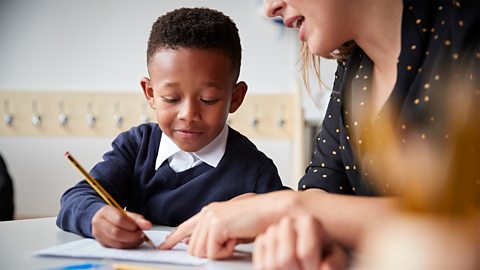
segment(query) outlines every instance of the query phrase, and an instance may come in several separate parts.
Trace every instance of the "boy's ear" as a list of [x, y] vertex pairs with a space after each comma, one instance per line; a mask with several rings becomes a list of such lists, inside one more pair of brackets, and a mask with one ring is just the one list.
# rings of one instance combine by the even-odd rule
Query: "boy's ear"
[[234, 113], [240, 106], [243, 102], [245, 96], [247, 92], [248, 87], [246, 83], [242, 81], [239, 81], [235, 86], [233, 90], [229, 113]]
[[146, 77], [143, 77], [140, 82], [142, 88], [147, 101], [149, 105], [152, 109], [155, 109], [154, 98], [153, 89], [150, 82], [150, 79]]

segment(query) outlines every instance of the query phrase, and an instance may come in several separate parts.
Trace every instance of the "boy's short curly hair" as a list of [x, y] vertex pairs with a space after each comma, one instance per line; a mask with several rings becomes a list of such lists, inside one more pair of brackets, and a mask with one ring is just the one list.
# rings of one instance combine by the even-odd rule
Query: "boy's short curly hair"
[[160, 49], [166, 48], [175, 50], [181, 48], [197, 49], [217, 51], [221, 52], [231, 59], [237, 80], [240, 71], [241, 59], [241, 45], [238, 30], [235, 24], [229, 17], [218, 11], [206, 8], [180, 8], [167, 13], [159, 17], [153, 25], [148, 42], [147, 55], [147, 64], [150, 64], [153, 55]]

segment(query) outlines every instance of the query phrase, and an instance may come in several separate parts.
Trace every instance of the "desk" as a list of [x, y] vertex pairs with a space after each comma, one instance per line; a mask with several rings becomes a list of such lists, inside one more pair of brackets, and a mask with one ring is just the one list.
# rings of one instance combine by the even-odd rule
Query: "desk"
[[[73, 264], [78, 264], [87, 262], [99, 262], [98, 260], [88, 259], [54, 258], [33, 256], [33, 252], [52, 246], [76, 240], [83, 239], [80, 236], [60, 230], [55, 223], [55, 217], [47, 218], [0, 222], [0, 270], [37, 270], [63, 266]], [[237, 270], [252, 269], [251, 256], [238, 256], [232, 259], [223, 261], [210, 261], [205, 265], [198, 267], [167, 264], [149, 264], [134, 262], [128, 262], [122, 261], [122, 263], [126, 263], [138, 265], [144, 265], [166, 270], [187, 269], [194, 269], [213, 270], [228, 269]], [[169, 230], [164, 227], [154, 227], [153, 230]], [[239, 249], [248, 250], [252, 246], [244, 245]]]

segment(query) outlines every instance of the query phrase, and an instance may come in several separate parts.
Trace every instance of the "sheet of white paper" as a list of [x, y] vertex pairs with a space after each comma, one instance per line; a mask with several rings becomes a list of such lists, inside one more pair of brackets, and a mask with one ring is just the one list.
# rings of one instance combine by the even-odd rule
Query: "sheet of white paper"
[[[94, 239], [82, 239], [44, 249], [36, 252], [35, 255], [46, 256], [72, 257], [77, 258], [104, 259], [112, 259], [147, 262], [167, 263], [199, 266], [205, 264], [208, 260], [190, 256], [186, 250], [186, 246], [183, 242], [178, 244], [171, 250], [166, 251], [153, 249], [145, 244], [145, 243], [135, 249], [122, 249], [106, 248], [102, 246]], [[146, 231], [146, 233], [156, 245], [162, 243], [169, 232], [163, 231]]]

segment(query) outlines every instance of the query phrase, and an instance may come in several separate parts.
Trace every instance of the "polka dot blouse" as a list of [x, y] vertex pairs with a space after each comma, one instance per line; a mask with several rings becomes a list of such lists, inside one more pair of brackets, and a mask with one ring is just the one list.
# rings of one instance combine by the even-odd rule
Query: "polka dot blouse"
[[[480, 37], [480, 1], [450, 1], [405, 1], [402, 17], [401, 50], [397, 66], [397, 80], [386, 105], [398, 108], [393, 117], [400, 141], [405, 144], [409, 143], [407, 134], [412, 130], [423, 140], [432, 140], [441, 144], [441, 140], [448, 140], [449, 134], [445, 132], [446, 102], [449, 97], [446, 88], [449, 78], [470, 81], [473, 86], [469, 94], [479, 105], [480, 93]], [[361, 151], [365, 140], [361, 131], [366, 126], [359, 117], [363, 111], [371, 107], [370, 91], [373, 66], [372, 62], [357, 45], [346, 63], [339, 62], [332, 93], [319, 135], [315, 140], [315, 146], [312, 158], [304, 176], [299, 183], [299, 190], [319, 188], [332, 193], [368, 195], [396, 194], [387, 180], [383, 186], [375, 185], [371, 179], [371, 172], [376, 164]], [[376, 115], [381, 118], [384, 108]], [[449, 88], [450, 92], [458, 90]]]

